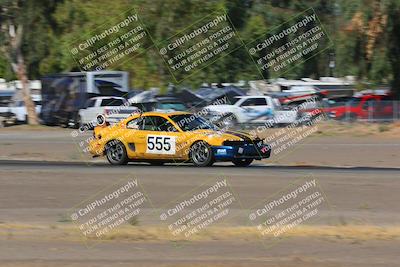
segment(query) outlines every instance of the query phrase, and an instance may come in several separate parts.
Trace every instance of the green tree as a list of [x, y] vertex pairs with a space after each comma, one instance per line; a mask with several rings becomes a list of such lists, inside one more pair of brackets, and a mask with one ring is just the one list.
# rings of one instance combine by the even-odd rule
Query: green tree
[[388, 19], [387, 28], [387, 37], [388, 41], [387, 43], [388, 47], [387, 51], [391, 67], [392, 77], [392, 89], [395, 93], [398, 99], [400, 99], [400, 0], [390, 0], [387, 4], [387, 21]]
[[21, 19], [25, 10], [19, 1], [11, 1], [3, 0], [1, 3], [1, 12], [0, 29], [2, 29], [1, 36], [1, 45], [0, 47], [3, 53], [11, 64], [12, 68], [22, 85], [22, 95], [27, 111], [28, 123], [34, 125], [39, 123], [35, 109], [35, 105], [31, 98], [30, 91], [28, 85], [28, 80], [27, 67], [25, 59], [25, 54], [22, 48], [24, 35], [26, 31], [26, 26]]

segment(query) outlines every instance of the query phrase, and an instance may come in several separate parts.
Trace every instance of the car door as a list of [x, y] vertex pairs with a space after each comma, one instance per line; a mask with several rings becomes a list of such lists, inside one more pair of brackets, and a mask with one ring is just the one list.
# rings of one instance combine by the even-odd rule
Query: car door
[[374, 111], [377, 106], [378, 100], [375, 98], [369, 98], [362, 103], [360, 113], [358, 117], [364, 119], [373, 119], [374, 115]]
[[144, 147], [144, 135], [141, 134], [143, 128], [144, 118], [145, 117], [138, 117], [133, 119], [132, 119], [126, 123], [126, 129], [122, 129], [122, 137], [126, 147], [127, 147], [127, 151], [130, 158], [142, 157], [145, 154], [143, 153]]
[[249, 98], [243, 101], [244, 102], [239, 105], [245, 110], [246, 110], [247, 115], [250, 119], [250, 121], [256, 123], [261, 122], [265, 122], [267, 118], [268, 117], [272, 115], [272, 111], [271, 106], [269, 106], [266, 100], [266, 98], [262, 97], [259, 98]]
[[145, 159], [170, 159], [179, 158], [178, 147], [177, 145], [178, 141], [179, 132], [175, 128], [168, 120], [160, 116], [154, 116], [150, 115], [148, 116], [144, 116], [144, 121], [142, 129], [138, 132], [136, 137], [138, 144], [138, 152], [140, 151]]
[[380, 119], [385, 119], [385, 120], [389, 119], [393, 119], [395, 116], [395, 108], [394, 110], [395, 104], [392, 96], [383, 96], [380, 100], [378, 111], [377, 117]]
[[81, 119], [83, 123], [89, 123], [94, 119], [97, 114], [95, 114], [95, 107], [97, 99], [90, 99], [86, 102], [85, 107], [85, 109], [82, 109], [80, 113]]

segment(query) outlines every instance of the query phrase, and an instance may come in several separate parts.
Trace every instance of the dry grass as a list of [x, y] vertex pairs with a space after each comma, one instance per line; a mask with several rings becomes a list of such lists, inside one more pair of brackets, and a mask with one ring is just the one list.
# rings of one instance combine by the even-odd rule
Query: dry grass
[[376, 136], [389, 138], [398, 137], [400, 134], [400, 122], [390, 123], [363, 123], [359, 122], [353, 123], [344, 123], [333, 121], [327, 121], [329, 122], [324, 122], [319, 125], [317, 133], [314, 135], [321, 136], [351, 136], [355, 137], [370, 136]]
[[[132, 226], [126, 225], [118, 228], [101, 238], [101, 240], [136, 241], [182, 241], [186, 240], [191, 241], [226, 240], [253, 240], [261, 238], [260, 232], [254, 227], [211, 227], [204, 230], [199, 233], [188, 238], [182, 237], [177, 238], [171, 234], [166, 227], [156, 226]], [[392, 240], [400, 238], [400, 226], [349, 225], [337, 226], [316, 225], [314, 226], [299, 226], [279, 236], [279, 238], [297, 237], [312, 238], [327, 238], [338, 239], [361, 240]], [[0, 224], [0, 236], [6, 236], [14, 238], [28, 238], [33, 239], [37, 238], [44, 239], [51, 239], [77, 241], [82, 240], [83, 236], [75, 226], [71, 225], [48, 225], [8, 224]], [[264, 237], [268, 239], [275, 237], [268, 235]], [[97, 238], [88, 238], [92, 240]]]
[[[400, 122], [390, 123], [368, 123], [364, 122], [346, 123], [330, 120], [332, 121], [326, 121], [315, 125], [313, 125], [317, 127], [317, 131], [310, 136], [339, 136], [356, 137], [375, 136], [389, 138], [397, 138], [400, 134]], [[277, 132], [281, 132], [281, 128], [273, 128], [271, 129], [267, 129], [257, 133], [259, 136], [264, 138]]]

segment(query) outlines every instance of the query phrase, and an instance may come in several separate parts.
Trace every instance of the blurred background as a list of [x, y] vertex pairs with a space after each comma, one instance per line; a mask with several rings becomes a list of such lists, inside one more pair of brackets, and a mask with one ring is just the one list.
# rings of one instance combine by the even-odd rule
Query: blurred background
[[[235, 87], [220, 92], [224, 94], [240, 88], [232, 95], [270, 95], [284, 104], [291, 102], [287, 97], [320, 93], [329, 90], [342, 90], [340, 94], [327, 94], [319, 99], [333, 100], [329, 104], [340, 102], [342, 106], [352, 106], [351, 98], [357, 93], [380, 96], [363, 108], [365, 114], [352, 110], [343, 112], [350, 119], [375, 117], [386, 108], [385, 117], [398, 118], [398, 105], [392, 102], [380, 107], [375, 103], [380, 100], [392, 101], [399, 98], [400, 85], [400, 0], [306, 1], [296, 0], [274, 1], [257, 0], [211, 1], [186, 0], [152, 1], [129, 0], [101, 1], [27, 1], [1, 0], [0, 34], [0, 97], [3, 117], [14, 116], [13, 120], [48, 124], [63, 124], [76, 127], [79, 123], [79, 110], [86, 107], [87, 100], [91, 97], [102, 95], [116, 96], [122, 95], [127, 99], [150, 89], [156, 90], [152, 96], [167, 94], [186, 104], [199, 106], [199, 102], [204, 101], [204, 107], [217, 97], [208, 95], [216, 90], [203, 90], [209, 88]], [[333, 44], [325, 50], [298, 64], [279, 77], [266, 71], [260, 74], [246, 49], [238, 49], [220, 58], [205, 68], [200, 69], [179, 83], [174, 79], [154, 45], [168, 39], [216, 10], [225, 10], [240, 38], [233, 41], [248, 43], [309, 8], [313, 8]], [[85, 90], [84, 96], [75, 96], [77, 88], [69, 92], [64, 88], [69, 88], [74, 83], [70, 75], [62, 75], [63, 80], [56, 79], [54, 75], [82, 71], [77, 61], [71, 54], [71, 47], [83, 36], [92, 36], [95, 29], [102, 25], [112, 25], [120, 20], [121, 15], [132, 9], [136, 10], [142, 23], [151, 35], [151, 41], [138, 49], [136, 56], [108, 68], [108, 71], [116, 70], [126, 72], [128, 77], [113, 79], [93, 80], [97, 89], [89, 89], [87, 77], [83, 75]], [[158, 102], [146, 94], [142, 102]], [[46, 122], [46, 117], [67, 118], [62, 122], [54, 118]], [[51, 105], [48, 95], [57, 95]], [[17, 106], [28, 111], [17, 114]], [[128, 82], [121, 86], [120, 81], [126, 78]], [[13, 98], [13, 109], [7, 108]], [[54, 88], [49, 92], [48, 82]], [[105, 90], [107, 86], [118, 91]], [[19, 98], [14, 96], [20, 90]], [[197, 91], [196, 96], [189, 95]]]

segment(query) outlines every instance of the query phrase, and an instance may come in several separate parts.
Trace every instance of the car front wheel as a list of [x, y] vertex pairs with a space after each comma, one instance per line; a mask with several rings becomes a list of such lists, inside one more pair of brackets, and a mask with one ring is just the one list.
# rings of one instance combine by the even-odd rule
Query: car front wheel
[[235, 166], [242, 167], [246, 167], [250, 165], [253, 161], [253, 159], [235, 159], [232, 161]]
[[128, 163], [129, 159], [127, 155], [126, 149], [122, 142], [114, 140], [113, 140], [106, 145], [106, 157], [110, 164], [115, 165], [125, 165]]
[[195, 166], [200, 167], [211, 166], [214, 162], [214, 158], [213, 153], [211, 148], [207, 143], [203, 141], [200, 141], [195, 143], [191, 146], [189, 157]]

